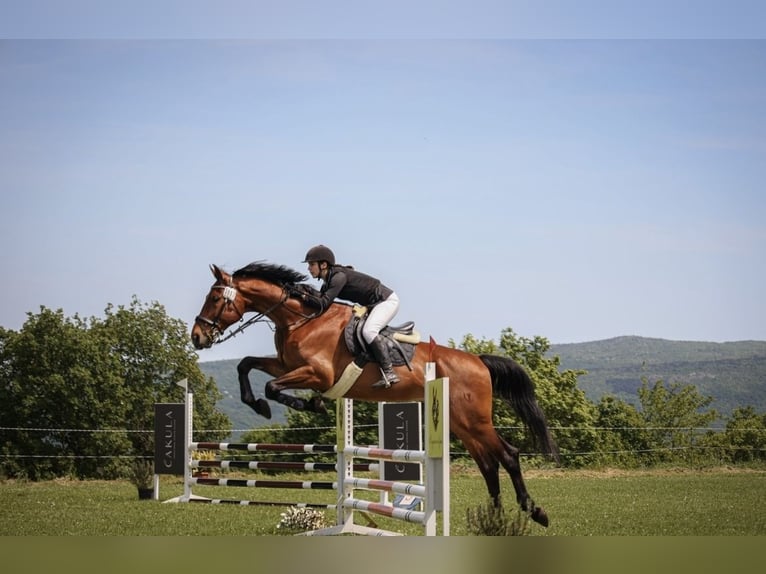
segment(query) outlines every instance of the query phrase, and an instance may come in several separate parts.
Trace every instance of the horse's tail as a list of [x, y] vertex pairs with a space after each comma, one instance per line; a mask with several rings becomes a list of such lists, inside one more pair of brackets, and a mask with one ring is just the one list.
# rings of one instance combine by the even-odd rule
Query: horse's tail
[[480, 355], [479, 357], [488, 369], [491, 375], [493, 394], [508, 401], [523, 423], [532, 433], [537, 445], [544, 453], [549, 455], [558, 462], [559, 458], [558, 448], [548, 429], [546, 418], [536, 399], [534, 385], [528, 374], [523, 367], [508, 357], [492, 355]]

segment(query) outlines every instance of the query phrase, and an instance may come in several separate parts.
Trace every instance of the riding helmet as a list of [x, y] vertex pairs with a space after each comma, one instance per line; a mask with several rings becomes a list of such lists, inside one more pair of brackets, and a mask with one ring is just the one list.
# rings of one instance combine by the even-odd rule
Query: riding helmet
[[309, 249], [303, 262], [320, 261], [326, 261], [330, 265], [335, 265], [335, 257], [333, 251], [329, 248], [320, 244]]

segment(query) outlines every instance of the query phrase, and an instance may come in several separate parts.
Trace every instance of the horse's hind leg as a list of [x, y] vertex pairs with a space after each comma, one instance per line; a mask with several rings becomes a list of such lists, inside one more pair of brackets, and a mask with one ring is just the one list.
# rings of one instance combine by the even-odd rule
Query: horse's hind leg
[[543, 526], [547, 527], [549, 523], [548, 516], [542, 507], [536, 506], [528, 493], [522, 476], [519, 459], [519, 449], [510, 444], [498, 434], [498, 437], [503, 448], [499, 458], [500, 463], [509, 474], [517, 496], [517, 500], [523, 511], [530, 511], [531, 518]]
[[475, 437], [480, 437], [482, 433], [476, 430], [472, 433], [467, 429], [457, 429], [453, 427], [453, 431], [463, 443], [465, 447], [477, 465], [484, 479], [489, 494], [493, 502], [496, 507], [500, 506], [500, 494], [499, 469], [498, 459], [492, 453], [485, 441], [480, 441]]
[[321, 396], [316, 396], [306, 399], [292, 395], [281, 390], [280, 386], [272, 380], [267, 383], [265, 387], [265, 393], [267, 398], [278, 402], [294, 410], [303, 411], [315, 412], [323, 414], [327, 414], [327, 409], [322, 400]]
[[500, 495], [499, 466], [497, 460], [485, 452], [484, 452], [474, 458], [485, 481], [489, 494], [492, 499], [493, 503], [496, 508], [500, 506]]

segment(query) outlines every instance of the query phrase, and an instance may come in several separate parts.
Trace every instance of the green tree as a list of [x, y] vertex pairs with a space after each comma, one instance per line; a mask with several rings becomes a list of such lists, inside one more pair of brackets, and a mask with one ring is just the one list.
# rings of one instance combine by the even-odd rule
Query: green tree
[[651, 385], [645, 378], [638, 391], [642, 415], [646, 425], [650, 429], [651, 447], [654, 451], [651, 457], [653, 462], [665, 462], [684, 457], [689, 458], [692, 449], [699, 445], [699, 430], [718, 418], [716, 410], [705, 410], [712, 402], [714, 398], [702, 396], [694, 385], [683, 385], [679, 383], [672, 383], [667, 386], [660, 380]]
[[[38, 315], [30, 315], [19, 333], [7, 331], [3, 348], [3, 380], [0, 386], [0, 420], [13, 430], [3, 430], [3, 455], [11, 457], [4, 460], [4, 474], [25, 476], [36, 479], [69, 474], [86, 475], [113, 475], [120, 464], [118, 459], [101, 459], [100, 455], [108, 452], [122, 454], [130, 450], [130, 442], [126, 433], [95, 433], [82, 431], [105, 426], [115, 428], [114, 422], [124, 415], [121, 386], [114, 369], [114, 362], [105, 348], [88, 335], [87, 322], [77, 316], [66, 318], [61, 310], [53, 311], [43, 307]], [[105, 396], [115, 399], [105, 404]], [[97, 421], [108, 421], [106, 425], [99, 425]]]
[[126, 458], [153, 455], [153, 402], [182, 402], [184, 392], [173, 383], [186, 377], [195, 396], [195, 428], [223, 429], [200, 439], [224, 438], [232, 426], [226, 416], [214, 409], [220, 394], [213, 380], [201, 374], [183, 322], [168, 317], [159, 303], [144, 305], [135, 296], [129, 308], [108, 306], [104, 319], [65, 317], [61, 310], [55, 311], [42, 307], [38, 315], [29, 314], [20, 332], [0, 330], [0, 420], [4, 421], [0, 434], [0, 474], [38, 479], [64, 475], [111, 478], [124, 473], [127, 466]]
[[613, 396], [605, 396], [597, 403], [595, 424], [599, 431], [600, 440], [598, 462], [609, 465], [614, 464], [630, 467], [640, 464], [643, 456], [650, 451], [651, 440], [644, 419], [634, 406]]
[[[470, 334], [466, 335], [457, 347], [471, 353], [500, 355], [509, 357], [524, 367], [535, 384], [537, 398], [562, 452], [564, 464], [578, 466], [589, 462], [588, 453], [595, 451], [598, 443], [598, 437], [593, 427], [595, 413], [592, 403], [588, 401], [583, 391], [577, 388], [577, 379], [584, 371], [567, 370], [561, 371], [559, 357], [546, 357], [551, 345], [546, 338], [538, 336], [531, 339], [519, 336], [509, 327], [501, 332], [499, 343], [487, 339], [478, 340]], [[510, 442], [529, 452], [533, 449], [531, 438], [524, 433], [520, 422], [509, 406], [499, 399], [494, 399], [495, 425], [506, 427], [516, 432], [504, 431]], [[456, 346], [451, 339], [448, 344]]]
[[736, 408], [726, 423], [725, 431], [710, 437], [709, 443], [722, 449], [727, 462], [736, 463], [743, 463], [757, 461], [766, 461], [766, 414], [758, 414], [752, 406]]
[[[205, 376], [199, 369], [196, 353], [191, 345], [186, 325], [180, 320], [168, 317], [163, 306], [158, 303], [144, 304], [134, 297], [129, 307], [107, 305], [103, 322], [95, 320], [92, 330], [110, 350], [110, 354], [118, 363], [119, 375], [126, 396], [127, 406], [125, 424], [130, 428], [153, 428], [153, 403], [183, 401], [182, 390], [174, 383], [187, 378], [190, 391], [194, 393], [194, 440], [220, 440], [228, 435], [232, 425], [227, 416], [216, 409], [215, 405], [222, 397], [213, 379]], [[153, 451], [152, 436], [145, 434], [132, 435], [135, 451], [149, 456]], [[198, 432], [205, 429], [222, 432]]]

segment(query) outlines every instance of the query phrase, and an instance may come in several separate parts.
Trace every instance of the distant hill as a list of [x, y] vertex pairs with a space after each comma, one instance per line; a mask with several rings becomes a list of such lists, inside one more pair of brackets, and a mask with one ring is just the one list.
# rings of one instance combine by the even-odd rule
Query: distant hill
[[[737, 407], [752, 406], [760, 413], [766, 412], [766, 341], [746, 341], [723, 343], [677, 341], [631, 336], [624, 336], [595, 342], [552, 345], [547, 356], [560, 356], [562, 369], [586, 370], [587, 374], [578, 378], [579, 386], [590, 400], [597, 402], [603, 395], [613, 395], [633, 404], [638, 404], [637, 393], [644, 377], [652, 384], [659, 379], [669, 383], [693, 384], [703, 396], [711, 396], [715, 399], [711, 407], [728, 416]], [[219, 408], [229, 416], [235, 429], [250, 429], [269, 424], [286, 422], [285, 406], [270, 401], [273, 416], [270, 421], [256, 414], [241, 402], [236, 367], [239, 361], [235, 359], [199, 363], [202, 372], [214, 378], [224, 397], [218, 404]], [[251, 371], [250, 378], [255, 397], [264, 397], [263, 387], [270, 377], [257, 371]]]
[[637, 405], [637, 392], [644, 378], [651, 383], [662, 379], [666, 384], [675, 383], [695, 385], [701, 395], [714, 397], [711, 407], [728, 416], [736, 407], [753, 406], [759, 413], [766, 412], [766, 341], [746, 341], [719, 343], [669, 340], [632, 336], [625, 336], [593, 342], [552, 345], [547, 356], [560, 356], [562, 369], [584, 370], [588, 373], [578, 378], [579, 386], [590, 400], [597, 401], [603, 396], [610, 394]]
[[[213, 377], [223, 397], [217, 404], [218, 408], [230, 417], [235, 430], [246, 430], [272, 424], [286, 424], [286, 407], [273, 401], [269, 402], [272, 412], [272, 419], [266, 419], [241, 402], [240, 397], [240, 391], [236, 367], [240, 360], [234, 359], [217, 361], [200, 362], [199, 367], [205, 375]], [[264, 398], [264, 385], [271, 378], [263, 372], [253, 370], [249, 376], [253, 392], [257, 398]], [[232, 434], [235, 439], [242, 433], [236, 432]]]

